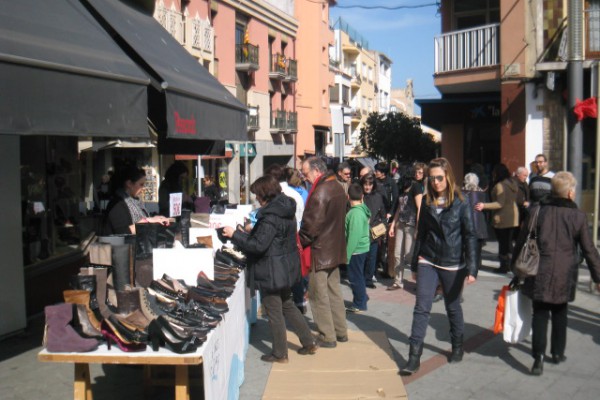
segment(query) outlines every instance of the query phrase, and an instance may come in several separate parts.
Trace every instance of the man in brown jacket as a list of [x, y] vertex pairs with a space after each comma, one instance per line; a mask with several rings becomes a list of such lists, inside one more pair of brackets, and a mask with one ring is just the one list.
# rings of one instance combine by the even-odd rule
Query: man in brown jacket
[[302, 172], [308, 181], [313, 185], [306, 204], [299, 235], [303, 247], [309, 247], [311, 252], [308, 294], [314, 321], [319, 333], [319, 346], [327, 348], [336, 347], [338, 341], [343, 342], [348, 341], [345, 308], [340, 286], [339, 264], [346, 264], [345, 219], [347, 196], [333, 174], [328, 174], [326, 165], [323, 160], [316, 157], [310, 157], [302, 163]]

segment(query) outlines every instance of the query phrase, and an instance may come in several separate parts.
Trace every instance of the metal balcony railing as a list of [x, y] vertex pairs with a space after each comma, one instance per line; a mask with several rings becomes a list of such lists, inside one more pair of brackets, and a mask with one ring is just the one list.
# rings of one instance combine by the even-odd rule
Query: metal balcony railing
[[286, 113], [285, 111], [277, 110], [273, 110], [272, 112], [271, 110], [270, 127], [271, 131], [282, 131], [286, 129]]
[[499, 65], [499, 24], [496, 23], [471, 29], [449, 32], [434, 38], [435, 56], [435, 73], [454, 71], [481, 67]]
[[286, 80], [295, 81], [298, 79], [297, 64], [297, 60], [293, 59], [288, 59], [287, 62]]
[[289, 133], [296, 133], [298, 129], [298, 117], [297, 112], [288, 112], [287, 115], [286, 132]]
[[248, 43], [243, 44], [237, 44], [235, 48], [235, 53], [236, 69], [244, 71], [254, 70], [258, 70], [259, 66], [259, 47]]
[[270, 62], [269, 77], [280, 78], [282, 79], [286, 73], [286, 67], [287, 63], [286, 59], [284, 55], [279, 53], [275, 53], [270, 55]]

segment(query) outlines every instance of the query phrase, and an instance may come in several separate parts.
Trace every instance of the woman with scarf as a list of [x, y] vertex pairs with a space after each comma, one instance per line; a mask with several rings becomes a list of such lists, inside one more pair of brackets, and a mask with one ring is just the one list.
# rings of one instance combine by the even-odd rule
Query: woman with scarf
[[165, 225], [169, 225], [169, 219], [163, 216], [150, 216], [140, 199], [146, 180], [146, 175], [144, 170], [135, 166], [128, 166], [116, 173], [113, 179], [115, 189], [114, 194], [107, 207], [104, 231], [104, 235], [125, 234], [135, 234], [135, 224], [144, 223], [159, 223]]

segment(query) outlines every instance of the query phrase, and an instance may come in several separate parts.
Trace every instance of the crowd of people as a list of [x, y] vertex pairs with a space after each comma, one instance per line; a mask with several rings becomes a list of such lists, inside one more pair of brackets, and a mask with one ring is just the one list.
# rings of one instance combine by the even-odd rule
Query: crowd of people
[[[312, 355], [320, 348], [332, 348], [348, 340], [347, 313], [362, 313], [368, 310], [368, 289], [376, 288], [377, 279], [387, 278], [387, 290], [404, 290], [406, 269], [410, 269], [412, 280], [416, 282], [416, 298], [410, 335], [408, 360], [398, 373], [408, 376], [418, 371], [433, 301], [443, 300], [450, 325], [451, 352], [449, 362], [459, 362], [463, 359], [464, 321], [462, 307], [464, 285], [474, 283], [482, 266], [482, 247], [492, 232], [497, 240], [499, 266], [494, 272], [506, 275], [527, 237], [529, 220], [536, 210], [540, 261], [537, 275], [520, 282], [523, 293], [533, 300], [532, 375], [542, 375], [547, 341], [547, 326], [551, 314], [552, 328], [550, 350], [552, 363], [566, 361], [567, 304], [574, 299], [581, 254], [586, 261], [593, 280], [600, 290], [600, 256], [592, 241], [585, 214], [574, 202], [577, 182], [570, 172], [551, 172], [545, 155], [538, 154], [530, 177], [526, 167], [518, 167], [512, 173], [503, 163], [493, 167], [490, 182], [482, 165], [472, 164], [460, 183], [446, 158], [436, 158], [425, 164], [400, 165], [392, 171], [386, 162], [362, 168], [354, 178], [350, 164], [343, 162], [332, 169], [319, 157], [309, 157], [302, 162], [300, 170], [280, 165], [272, 165], [249, 187], [260, 205], [253, 227], [226, 227], [223, 234], [248, 256], [248, 280], [260, 291], [263, 309], [269, 321], [273, 340], [272, 351], [261, 358], [267, 362], [288, 362], [285, 320], [291, 324], [302, 345], [298, 354]], [[168, 223], [161, 217], [150, 217], [136, 200], [143, 183], [143, 171], [132, 171], [121, 177], [117, 195], [108, 207], [109, 227], [113, 233], [130, 233], [138, 222]], [[347, 279], [353, 296], [345, 307], [341, 285]], [[308, 302], [317, 333], [311, 333], [306, 320]], [[173, 188], [186, 171], [173, 171]]]

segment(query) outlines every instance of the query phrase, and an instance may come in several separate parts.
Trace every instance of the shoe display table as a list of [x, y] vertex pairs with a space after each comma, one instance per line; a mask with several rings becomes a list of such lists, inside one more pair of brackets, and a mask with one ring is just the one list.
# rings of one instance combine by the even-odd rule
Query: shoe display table
[[[227, 300], [229, 308], [220, 324], [210, 332], [205, 343], [195, 353], [177, 354], [161, 347], [156, 353], [149, 346], [144, 352], [124, 352], [113, 345], [109, 351], [105, 343], [100, 345], [96, 351], [85, 353], [52, 353], [44, 349], [38, 355], [38, 360], [44, 362], [74, 363], [74, 400], [92, 400], [92, 393], [89, 364], [122, 364], [152, 366], [175, 366], [175, 400], [189, 400], [189, 367], [202, 365], [204, 379], [203, 386], [205, 399], [238, 399], [239, 390], [244, 378], [244, 363], [249, 341], [249, 317], [252, 313], [249, 292], [246, 288], [245, 271], [241, 272], [232, 295]], [[149, 368], [145, 368], [145, 379], [150, 380]]]

